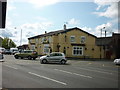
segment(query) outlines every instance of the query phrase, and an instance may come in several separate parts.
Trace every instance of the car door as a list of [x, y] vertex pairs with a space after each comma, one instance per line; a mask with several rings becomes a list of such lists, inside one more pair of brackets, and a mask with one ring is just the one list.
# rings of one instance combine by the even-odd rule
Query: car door
[[54, 62], [56, 59], [55, 53], [53, 53], [49, 55], [48, 60], [50, 62]]
[[24, 55], [25, 51], [21, 51], [19, 54], [19, 56], [24, 58]]
[[54, 62], [59, 62], [60, 60], [60, 58], [59, 53], [52, 53], [54, 54], [50, 55], [49, 61]]

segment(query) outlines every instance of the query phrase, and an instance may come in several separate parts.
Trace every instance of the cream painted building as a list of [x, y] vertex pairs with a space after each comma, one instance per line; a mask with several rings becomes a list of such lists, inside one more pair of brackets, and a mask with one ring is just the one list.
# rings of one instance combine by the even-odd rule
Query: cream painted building
[[99, 46], [97, 46], [95, 42], [96, 42], [97, 37], [89, 33], [78, 28], [77, 27], [73, 28], [66, 29], [65, 25], [64, 27], [64, 30], [61, 30], [50, 32], [36, 36], [28, 38], [29, 42], [29, 48], [37, 51], [39, 55], [43, 55], [47, 54], [51, 52], [62, 52], [67, 56], [65, 57], [70, 57], [87, 58], [102, 58], [104, 57], [103, 52], [104, 54], [104, 50]]

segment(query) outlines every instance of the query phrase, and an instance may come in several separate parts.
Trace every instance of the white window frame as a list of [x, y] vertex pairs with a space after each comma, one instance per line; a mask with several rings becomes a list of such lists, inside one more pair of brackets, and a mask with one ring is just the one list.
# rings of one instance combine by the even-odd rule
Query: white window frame
[[[80, 39], [80, 43], [84, 44], [85, 42], [86, 44], [86, 37], [87, 36], [81, 36]], [[83, 37], [84, 37], [84, 41], [83, 38]]]
[[39, 41], [38, 37], [37, 39], [36, 37], [36, 43], [40, 42]]
[[[83, 53], [83, 48], [84, 47], [79, 46], [73, 46], [72, 53], [73, 56], [83, 56], [84, 51]], [[74, 54], [74, 50], [77, 50], [75, 51], [79, 50], [79, 53], [79, 54], [75, 53], [77, 54]], [[80, 55], [80, 53], [81, 51], [82, 53]]]
[[[70, 41], [71, 43], [75, 43], [75, 36], [70, 36]], [[74, 38], [74, 40], [71, 39]]]
[[31, 50], [35, 50], [35, 45], [31, 45]]
[[[44, 55], [45, 54], [49, 54], [50, 52], [49, 44], [45, 44], [43, 50]], [[46, 52], [47, 51], [49, 52]]]

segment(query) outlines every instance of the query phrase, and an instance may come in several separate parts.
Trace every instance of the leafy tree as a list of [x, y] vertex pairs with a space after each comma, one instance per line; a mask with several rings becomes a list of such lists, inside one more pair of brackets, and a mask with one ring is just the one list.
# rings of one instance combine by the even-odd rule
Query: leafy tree
[[13, 48], [16, 47], [16, 44], [10, 39], [6, 37], [6, 38], [3, 39], [2, 43], [2, 47], [8, 49], [12, 48], [13, 46]]

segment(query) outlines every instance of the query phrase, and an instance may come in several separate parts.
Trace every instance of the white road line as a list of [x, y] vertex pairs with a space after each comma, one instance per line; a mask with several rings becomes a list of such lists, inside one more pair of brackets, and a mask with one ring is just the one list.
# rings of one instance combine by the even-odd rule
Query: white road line
[[82, 68], [78, 68], [84, 70], [97, 72], [101, 73], [112, 74], [112, 73], [101, 71], [88, 69]]
[[29, 72], [28, 73], [39, 77], [42, 78], [56, 82], [64, 85], [68, 85], [65, 83], [60, 81], [50, 78], [43, 76], [40, 75], [35, 73]]
[[80, 74], [76, 73], [74, 73], [62, 70], [57, 69], [53, 69], [59, 71], [66, 73], [75, 75], [84, 77], [89, 78], [93, 78], [93, 77]]
[[18, 68], [7, 65], [4, 65], [10, 68], [17, 69], [18, 69]]

